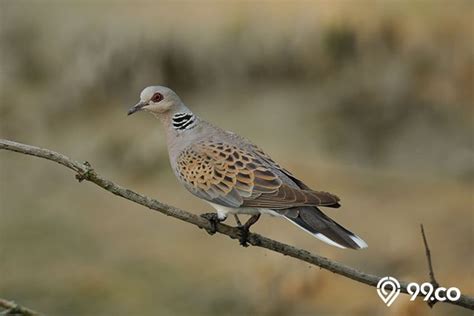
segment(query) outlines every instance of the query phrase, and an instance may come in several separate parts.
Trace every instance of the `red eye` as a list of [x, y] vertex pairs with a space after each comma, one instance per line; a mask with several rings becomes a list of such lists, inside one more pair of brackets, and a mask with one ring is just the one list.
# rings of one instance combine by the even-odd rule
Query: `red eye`
[[163, 101], [163, 96], [162, 94], [157, 92], [158, 93], [155, 93], [151, 99], [151, 101], [152, 101], [156, 103], [161, 101], [162, 99]]

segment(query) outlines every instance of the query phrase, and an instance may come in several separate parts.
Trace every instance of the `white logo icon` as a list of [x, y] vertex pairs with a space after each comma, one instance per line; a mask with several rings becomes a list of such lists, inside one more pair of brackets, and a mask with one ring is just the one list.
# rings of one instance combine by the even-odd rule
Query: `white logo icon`
[[387, 276], [379, 280], [379, 281], [377, 285], [377, 292], [379, 296], [385, 304], [389, 307], [393, 303], [400, 293], [400, 284], [396, 278]]

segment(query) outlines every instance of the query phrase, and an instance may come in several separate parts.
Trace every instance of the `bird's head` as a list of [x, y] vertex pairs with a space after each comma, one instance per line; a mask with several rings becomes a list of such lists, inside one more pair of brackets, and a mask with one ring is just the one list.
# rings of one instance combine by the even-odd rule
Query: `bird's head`
[[175, 92], [168, 88], [163, 86], [151, 86], [146, 88], [141, 92], [140, 97], [140, 101], [135, 105], [128, 110], [128, 116], [136, 112], [143, 110], [147, 111], [159, 116], [168, 112], [173, 112], [177, 111], [184, 106], [180, 99]]

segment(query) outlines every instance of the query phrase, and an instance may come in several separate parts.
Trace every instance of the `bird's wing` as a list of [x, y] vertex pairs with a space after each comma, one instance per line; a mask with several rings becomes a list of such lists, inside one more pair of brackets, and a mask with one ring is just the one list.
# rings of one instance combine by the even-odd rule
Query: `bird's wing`
[[229, 207], [246, 207], [284, 209], [301, 206], [329, 206], [338, 204], [339, 198], [333, 194], [305, 189], [296, 188], [284, 183], [274, 170], [275, 166], [270, 166], [257, 151], [243, 149], [229, 143], [216, 141], [203, 141], [190, 146], [179, 155], [177, 161], [177, 174], [187, 189], [197, 196], [208, 201]]
[[255, 153], [262, 160], [268, 164], [271, 168], [271, 169], [275, 169], [281, 172], [291, 179], [300, 189], [313, 191], [312, 190], [312, 189], [307, 186], [307, 185], [297, 178], [289, 171], [286, 169], [282, 167], [277, 163], [268, 155], [260, 148], [253, 144], [251, 144], [251, 151]]
[[281, 166], [277, 163], [268, 155], [261, 149], [254, 144], [250, 144], [250, 150], [253, 152], [265, 162], [272, 170], [276, 170], [278, 174], [279, 173], [283, 174], [284, 178], [288, 178], [285, 182], [289, 182], [295, 185], [300, 189], [315, 192], [319, 194], [329, 194], [336, 198], [337, 201], [332, 204], [320, 204], [323, 206], [335, 208], [339, 208], [341, 206], [339, 203], [340, 199], [336, 196], [332, 194], [326, 192], [314, 191], [302, 181], [295, 176], [289, 171]]

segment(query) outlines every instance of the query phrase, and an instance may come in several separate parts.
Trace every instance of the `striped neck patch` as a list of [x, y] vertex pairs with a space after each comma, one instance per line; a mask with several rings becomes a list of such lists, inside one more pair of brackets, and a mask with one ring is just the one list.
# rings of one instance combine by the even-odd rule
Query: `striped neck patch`
[[196, 123], [196, 118], [194, 114], [190, 113], [176, 113], [172, 118], [172, 124], [174, 129], [179, 130], [185, 130], [190, 129], [194, 127]]

